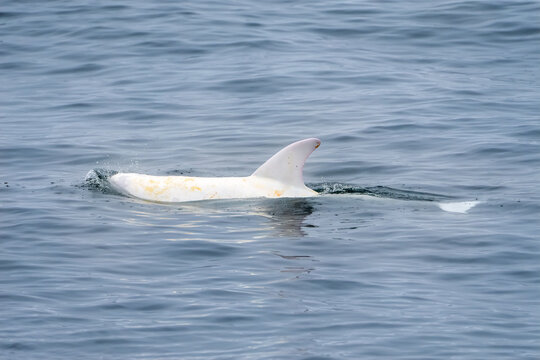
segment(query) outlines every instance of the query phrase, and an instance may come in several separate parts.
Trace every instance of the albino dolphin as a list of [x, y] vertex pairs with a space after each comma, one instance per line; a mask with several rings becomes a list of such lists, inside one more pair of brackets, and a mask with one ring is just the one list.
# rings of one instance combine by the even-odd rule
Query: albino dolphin
[[119, 173], [112, 176], [109, 180], [114, 189], [124, 194], [148, 201], [173, 203], [202, 200], [264, 197], [268, 198], [291, 197], [310, 197], [319, 196], [317, 192], [305, 186], [303, 179], [303, 167], [306, 160], [313, 151], [320, 146], [321, 140], [314, 138], [310, 138], [293, 143], [282, 149], [263, 164], [252, 174], [246, 177], [217, 177], [155, 176], [133, 173]]

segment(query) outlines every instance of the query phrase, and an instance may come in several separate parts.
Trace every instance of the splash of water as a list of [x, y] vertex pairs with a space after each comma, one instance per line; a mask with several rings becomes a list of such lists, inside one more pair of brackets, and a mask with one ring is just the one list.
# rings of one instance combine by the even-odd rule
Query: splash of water
[[117, 173], [117, 171], [105, 169], [92, 169], [86, 174], [84, 182], [83, 187], [93, 190], [99, 191], [103, 193], [117, 193], [112, 187], [108, 179]]

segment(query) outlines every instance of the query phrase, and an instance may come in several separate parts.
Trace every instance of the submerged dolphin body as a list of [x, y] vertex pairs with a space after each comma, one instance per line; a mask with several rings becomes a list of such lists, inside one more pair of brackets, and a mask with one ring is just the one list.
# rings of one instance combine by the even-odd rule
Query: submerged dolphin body
[[171, 203], [203, 200], [265, 197], [269, 198], [288, 197], [311, 197], [318, 196], [317, 192], [306, 187], [303, 180], [303, 167], [306, 160], [309, 156], [320, 144], [320, 139], [310, 138], [293, 143], [284, 148], [269, 159], [252, 174], [246, 177], [223, 177], [219, 178], [175, 176], [155, 176], [132, 173], [119, 173], [112, 176], [109, 180], [114, 189], [124, 194], [145, 200], [159, 202], [171, 202]]

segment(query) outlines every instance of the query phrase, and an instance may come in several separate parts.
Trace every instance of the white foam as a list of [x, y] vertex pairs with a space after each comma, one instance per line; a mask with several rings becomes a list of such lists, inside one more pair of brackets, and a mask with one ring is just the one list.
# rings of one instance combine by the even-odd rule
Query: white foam
[[462, 202], [442, 203], [438, 203], [438, 206], [443, 210], [448, 212], [459, 213], [467, 213], [468, 211], [469, 210], [481, 202], [479, 201], [465, 201], [467, 202]]

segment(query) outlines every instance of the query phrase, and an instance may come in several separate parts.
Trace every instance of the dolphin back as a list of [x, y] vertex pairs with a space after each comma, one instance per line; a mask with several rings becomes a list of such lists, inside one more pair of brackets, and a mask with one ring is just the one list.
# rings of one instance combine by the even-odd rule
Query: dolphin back
[[160, 202], [179, 202], [218, 199], [265, 197], [271, 198], [278, 197], [308, 197], [315, 196], [319, 194], [304, 185], [302, 172], [305, 161], [309, 156], [320, 144], [320, 140], [312, 138], [296, 142], [284, 148], [269, 159], [250, 176], [246, 177], [227, 177], [217, 178], [174, 176], [156, 176], [132, 173], [118, 173], [108, 179], [114, 189], [126, 195], [145, 200]]

